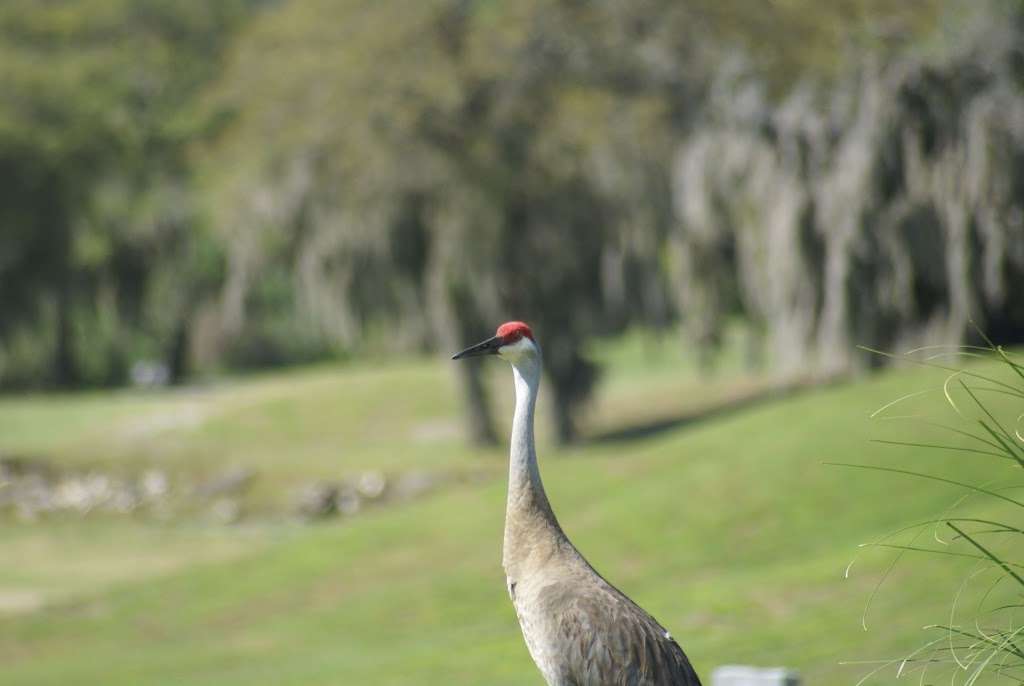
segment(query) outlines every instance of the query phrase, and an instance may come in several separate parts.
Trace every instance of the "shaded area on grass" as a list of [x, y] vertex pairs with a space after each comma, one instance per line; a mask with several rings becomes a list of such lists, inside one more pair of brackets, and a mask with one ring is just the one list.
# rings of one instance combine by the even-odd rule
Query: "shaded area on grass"
[[661, 434], [704, 422], [727, 417], [767, 403], [790, 398], [809, 390], [841, 382], [838, 377], [826, 381], [806, 379], [789, 381], [746, 389], [730, 397], [715, 401], [709, 404], [691, 409], [670, 417], [661, 417], [648, 421], [597, 432], [588, 437], [588, 442], [601, 443], [624, 443], [636, 440], [653, 438]]

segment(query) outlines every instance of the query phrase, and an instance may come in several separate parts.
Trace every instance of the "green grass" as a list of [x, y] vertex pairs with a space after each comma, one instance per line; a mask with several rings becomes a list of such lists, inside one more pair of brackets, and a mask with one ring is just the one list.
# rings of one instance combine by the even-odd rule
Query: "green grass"
[[[460, 439], [454, 383], [446, 364], [418, 361], [371, 369], [322, 367], [242, 381], [200, 392], [13, 398], [0, 401], [0, 452], [34, 453], [72, 464], [163, 464], [186, 470], [212, 470], [227, 464], [253, 464], [267, 485], [374, 467], [392, 471], [421, 468], [482, 471], [484, 475], [417, 502], [313, 526], [259, 523], [230, 527], [101, 519], [0, 525], [0, 596], [35, 591], [46, 605], [0, 616], [0, 684], [508, 684], [541, 683], [521, 640], [499, 566], [504, 488], [501, 452], [473, 452]], [[999, 463], [867, 441], [888, 429], [870, 424], [869, 412], [904, 393], [941, 383], [942, 373], [909, 369], [768, 402], [628, 441], [593, 442], [561, 452], [544, 440], [540, 450], [545, 483], [564, 527], [596, 567], [668, 626], [706, 677], [714, 665], [739, 662], [798, 667], [811, 685], [852, 683], [866, 670], [839, 661], [893, 657], [921, 643], [920, 626], [942, 619], [968, 566], [907, 559], [875, 600], [867, 633], [860, 627], [862, 606], [891, 556], [879, 550], [865, 553], [847, 580], [842, 573], [858, 546], [906, 523], [931, 518], [958, 495], [955, 487], [821, 465], [825, 461], [941, 467], [944, 474], [977, 484], [1007, 469]], [[652, 371], [634, 361], [609, 374], [604, 395], [587, 419], [592, 432], [694, 413], [762, 386], [738, 374], [725, 381], [701, 382], [678, 359], [656, 357]], [[505, 410], [512, 390], [508, 371], [496, 363], [492, 383]], [[201, 408], [186, 420], [156, 420], [192, 406]], [[942, 412], [941, 402], [924, 397], [919, 407]], [[983, 515], [991, 505], [978, 499], [972, 510]]]

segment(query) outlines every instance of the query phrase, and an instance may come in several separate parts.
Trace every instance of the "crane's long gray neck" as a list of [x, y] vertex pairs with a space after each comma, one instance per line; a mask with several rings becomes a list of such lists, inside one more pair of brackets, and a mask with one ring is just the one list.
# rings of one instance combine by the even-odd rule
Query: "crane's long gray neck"
[[534, 435], [534, 419], [536, 402], [539, 390], [541, 364], [537, 358], [523, 360], [513, 365], [516, 399], [515, 411], [512, 425], [510, 459], [509, 488], [509, 502], [513, 502], [513, 496], [519, 497], [536, 493], [544, 494], [537, 462]]
[[504, 543], [503, 560], [506, 571], [510, 578], [515, 577], [532, 558], [544, 557], [552, 552], [552, 545], [564, 536], [551, 508], [542, 484], [537, 461], [534, 438], [534, 416], [541, 375], [541, 361], [539, 355], [525, 355], [513, 363], [516, 397], [516, 407], [512, 426], [509, 477]]

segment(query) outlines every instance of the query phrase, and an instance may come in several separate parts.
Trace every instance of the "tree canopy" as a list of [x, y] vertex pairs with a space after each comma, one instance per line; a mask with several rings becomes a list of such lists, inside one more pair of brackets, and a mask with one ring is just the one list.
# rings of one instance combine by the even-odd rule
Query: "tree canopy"
[[[544, 345], [558, 436], [573, 439], [576, 411], [594, 389], [600, 370], [587, 356], [586, 341], [636, 326], [682, 325], [687, 345], [713, 350], [729, 318], [747, 320], [775, 364], [833, 372], [862, 364], [852, 345], [963, 339], [968, 315], [1013, 337], [1024, 327], [1024, 316], [1009, 296], [1022, 274], [1018, 220], [1021, 204], [1021, 10], [1015, 3], [863, 0], [812, 2], [544, 0], [345, 0], [196, 2], [57, 0], [0, 7], [0, 249], [0, 385], [110, 383], [123, 381], [133, 359], [163, 358], [179, 380], [193, 367], [254, 366], [358, 354], [371, 347], [400, 351], [456, 348], [510, 317], [532, 321]], [[494, 440], [478, 368], [460, 367], [475, 439]]]

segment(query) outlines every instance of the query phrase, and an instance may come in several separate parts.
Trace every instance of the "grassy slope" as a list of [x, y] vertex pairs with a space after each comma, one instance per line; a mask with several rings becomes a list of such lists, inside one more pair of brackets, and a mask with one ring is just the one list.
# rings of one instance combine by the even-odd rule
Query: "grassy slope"
[[[505, 593], [499, 555], [504, 485], [494, 464], [487, 479], [393, 510], [372, 512], [355, 520], [302, 528], [261, 526], [205, 530], [193, 524], [69, 523], [7, 529], [14, 544], [0, 548], [0, 589], [36, 580], [69, 589], [49, 608], [0, 620], [0, 684], [146, 684], [538, 683]], [[904, 565], [875, 605], [870, 632], [860, 630], [860, 610], [887, 557], [870, 554], [845, 582], [841, 572], [859, 544], [908, 521], [929, 517], [954, 497], [950, 487], [821, 466], [822, 460], [930, 465], [943, 460], [966, 480], [980, 481], [992, 472], [988, 463], [869, 444], [867, 413], [886, 401], [935, 382], [935, 374], [911, 370], [772, 402], [638, 441], [597, 443], [560, 454], [547, 447], [541, 455], [548, 490], [566, 529], [597, 567], [671, 628], [702, 671], [725, 662], [784, 664], [802, 669], [812, 684], [847, 683], [863, 669], [837, 666], [839, 660], [888, 656], [919, 642], [918, 627], [942, 618], [965, 567], [931, 562]], [[213, 392], [225, 394], [203, 424], [161, 430], [161, 458], [201, 464], [223, 444], [227, 463], [248, 458], [284, 479], [325, 470], [333, 457], [341, 471], [382, 462], [386, 468], [467, 467], [481, 462], [444, 431], [431, 431], [423, 441], [411, 427], [450, 421], [453, 392], [436, 365], [419, 363], [376, 371], [323, 369], [265, 379]], [[610, 380], [611, 397], [633, 406], [646, 389], [687, 409], [699, 395], [692, 377], [634, 369]], [[89, 449], [74, 449], [71, 441], [14, 432], [10, 446], [47, 451], [67, 460], [101, 461], [98, 434], [79, 428]], [[100, 538], [127, 571], [95, 572], [95, 546], [82, 537]], [[26, 409], [30, 403], [10, 399], [0, 406], [0, 427], [20, 411], [22, 427], [40, 416]], [[135, 413], [95, 397], [91, 411], [122, 423]], [[374, 428], [386, 406], [392, 425]], [[616, 415], [614, 400], [595, 417]]]

